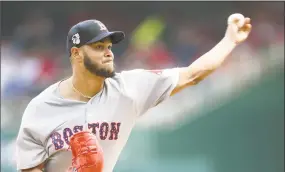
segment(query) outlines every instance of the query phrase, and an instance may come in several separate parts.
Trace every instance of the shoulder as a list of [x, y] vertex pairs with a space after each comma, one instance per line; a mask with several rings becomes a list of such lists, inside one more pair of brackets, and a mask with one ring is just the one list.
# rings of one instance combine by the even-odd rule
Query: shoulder
[[117, 73], [121, 76], [124, 77], [132, 76], [137, 77], [141, 76], [158, 77], [165, 77], [173, 74], [177, 74], [178, 73], [180, 69], [178, 68], [171, 68], [169, 69], [150, 69], [152, 70], [144, 69], [137, 69], [125, 71], [122, 71], [121, 73]]
[[135, 77], [143, 75], [159, 75], [164, 71], [162, 70], [155, 70], [139, 69], [132, 69], [134, 70], [129, 70], [123, 71], [117, 74], [123, 77], [126, 77], [131, 76]]
[[107, 79], [107, 83], [108, 81], [109, 83], [117, 88], [122, 88], [127, 85], [126, 84], [130, 83], [134, 83], [136, 79], [137, 80], [138, 80], [140, 76], [145, 70], [141, 69], [135, 69], [131, 70], [123, 71], [116, 73], [114, 77], [110, 78]]
[[178, 68], [171, 68], [169, 69], [159, 69], [153, 70], [141, 69], [137, 69], [126, 71], [122, 71], [122, 72], [117, 74], [127, 85], [132, 84], [130, 85], [137, 84], [148, 85], [149, 82], [156, 82], [162, 80], [173, 78], [178, 78], [180, 69]]
[[129, 93], [132, 90], [137, 89], [142, 87], [146, 87], [159, 81], [169, 80], [170, 79], [175, 78], [175, 81], [178, 75], [178, 68], [174, 68], [170, 69], [165, 69], [159, 70], [161, 69], [155, 70], [137, 69], [129, 70], [120, 72], [115, 74], [115, 76], [111, 78], [107, 78], [106, 81], [108, 87], [111, 87], [119, 91], [124, 92], [125, 92], [127, 89]]
[[140, 84], [139, 81], [141, 77], [138, 75], [143, 71], [145, 71], [142, 69], [136, 69], [132, 70], [117, 72], [114, 77], [108, 78], [105, 81], [106, 87], [108, 91], [107, 91], [110, 95], [114, 95], [117, 93], [118, 93], [123, 96], [126, 97], [132, 98], [137, 90], [136, 87], [136, 86]]
[[35, 118], [36, 118], [37, 114], [43, 113], [41, 112], [45, 110], [45, 108], [43, 108], [46, 104], [47, 101], [53, 98], [54, 94], [54, 92], [58, 83], [54, 83], [56, 84], [53, 84], [48, 87], [35, 97], [28, 103], [23, 115], [22, 119], [23, 123], [25, 120], [29, 120]]
[[119, 73], [116, 73], [115, 77], [113, 77], [118, 79], [125, 84], [130, 85], [138, 84], [142, 81], [144, 82], [149, 79], [154, 77], [158, 77], [159, 73], [151, 70], [139, 69], [132, 69], [134, 70], [129, 70], [123, 71]]

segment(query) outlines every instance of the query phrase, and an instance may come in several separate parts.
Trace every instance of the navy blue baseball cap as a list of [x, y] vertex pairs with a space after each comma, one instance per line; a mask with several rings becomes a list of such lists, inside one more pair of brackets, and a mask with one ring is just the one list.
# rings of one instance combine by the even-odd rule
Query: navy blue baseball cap
[[120, 31], [113, 31], [109, 32], [106, 26], [101, 22], [97, 20], [85, 20], [71, 27], [71, 28], [68, 33], [66, 46], [69, 56], [72, 55], [70, 51], [72, 47], [78, 47], [78, 48], [84, 45], [89, 44], [100, 41], [108, 37], [110, 38], [112, 43], [115, 44], [119, 43], [121, 41], [125, 38], [125, 36], [124, 32]]

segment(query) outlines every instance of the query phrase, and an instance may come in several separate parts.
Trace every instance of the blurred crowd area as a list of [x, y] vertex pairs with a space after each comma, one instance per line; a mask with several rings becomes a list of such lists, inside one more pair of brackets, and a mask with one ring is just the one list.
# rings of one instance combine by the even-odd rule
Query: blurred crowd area
[[113, 2], [89, 2], [85, 3], [75, 2], [55, 3], [40, 2], [4, 3], [2, 15], [1, 62], [1, 96], [5, 99], [16, 99], [20, 96], [34, 96], [50, 84], [71, 74], [69, 58], [66, 53], [65, 42], [68, 30], [72, 25], [82, 20], [93, 18], [100, 20], [111, 30], [121, 30], [126, 32], [126, 39], [122, 44], [114, 46], [114, 51], [117, 71], [139, 68], [152, 69], [186, 66], [192, 62], [215, 45], [223, 36], [226, 26], [226, 19], [233, 12], [242, 12], [252, 18], [253, 30], [249, 40], [243, 45], [241, 51], [248, 52], [255, 52], [275, 44], [284, 44], [284, 15], [277, 3], [230, 3], [225, 2], [211, 3], [183, 2], [179, 3], [167, 2], [163, 3], [139, 2], [125, 3]]
[[109, 30], [123, 30], [126, 34], [126, 39], [120, 44], [113, 46], [117, 71], [139, 68], [150, 69], [160, 69], [176, 67], [185, 67], [212, 48], [224, 35], [226, 28], [227, 18], [231, 13], [239, 12], [252, 19], [253, 30], [248, 40], [237, 48], [227, 60], [221, 70], [211, 82], [227, 82], [223, 76], [221, 81], [219, 76], [229, 73], [233, 76], [239, 76], [241, 72], [251, 74], [250, 70], [266, 70], [268, 63], [283, 63], [284, 57], [284, 7], [282, 2], [1, 2], [1, 106], [1, 126], [3, 137], [14, 139], [17, 133], [23, 111], [30, 100], [48, 86], [53, 83], [71, 75], [70, 61], [66, 51], [65, 44], [67, 33], [71, 26], [83, 20], [90, 19], [97, 19], [103, 22]]

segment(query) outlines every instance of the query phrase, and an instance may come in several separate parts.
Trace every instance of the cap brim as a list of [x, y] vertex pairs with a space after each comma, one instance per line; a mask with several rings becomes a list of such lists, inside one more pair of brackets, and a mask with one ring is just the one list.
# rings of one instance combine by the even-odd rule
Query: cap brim
[[120, 31], [115, 31], [111, 32], [105, 32], [99, 35], [86, 43], [87, 44], [89, 44], [97, 42], [102, 40], [106, 38], [110, 38], [112, 43], [115, 44], [119, 43], [120, 42], [125, 38], [125, 36], [124, 32]]

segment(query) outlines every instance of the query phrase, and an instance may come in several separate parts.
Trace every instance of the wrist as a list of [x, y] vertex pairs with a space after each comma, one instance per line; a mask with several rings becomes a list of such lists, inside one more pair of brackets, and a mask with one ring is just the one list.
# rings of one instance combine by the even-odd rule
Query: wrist
[[234, 48], [239, 44], [235, 41], [225, 36], [222, 40], [223, 44], [224, 44], [229, 47]]

